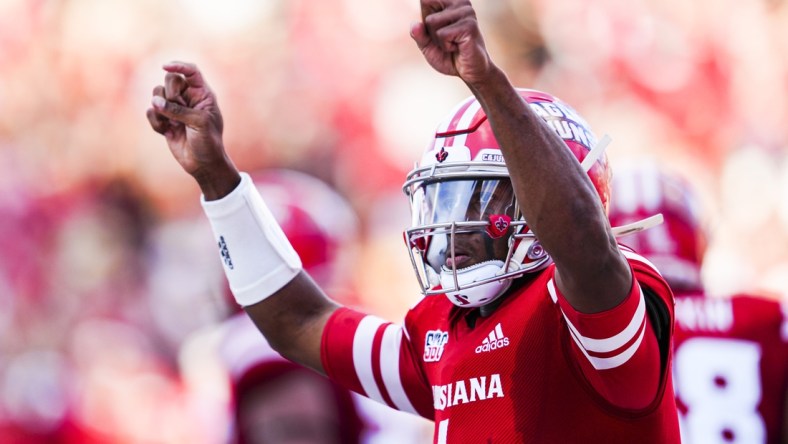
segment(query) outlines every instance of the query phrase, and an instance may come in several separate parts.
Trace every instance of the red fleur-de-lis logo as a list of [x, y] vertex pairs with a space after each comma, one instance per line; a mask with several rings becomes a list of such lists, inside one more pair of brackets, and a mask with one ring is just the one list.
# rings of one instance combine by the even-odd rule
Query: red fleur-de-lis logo
[[489, 217], [489, 223], [486, 230], [488, 234], [491, 238], [496, 239], [503, 237], [507, 233], [509, 228], [511, 224], [511, 218], [506, 215], [494, 214]]
[[443, 146], [440, 151], [435, 156], [438, 162], [440, 163], [444, 162], [447, 158], [449, 154], [445, 149]]

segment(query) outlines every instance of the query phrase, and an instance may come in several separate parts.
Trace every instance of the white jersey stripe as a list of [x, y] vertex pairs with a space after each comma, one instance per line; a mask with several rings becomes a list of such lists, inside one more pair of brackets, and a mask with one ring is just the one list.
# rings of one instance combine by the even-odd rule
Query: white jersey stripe
[[606, 370], [618, 367], [626, 363], [636, 352], [642, 342], [645, 332], [647, 324], [644, 322], [637, 339], [630, 347], [618, 354], [610, 357], [602, 358], [590, 356], [582, 346], [573, 332], [571, 336], [582, 352], [596, 370]]
[[[579, 342], [578, 345], [585, 350], [598, 353], [607, 353], [618, 349], [623, 346], [638, 334], [639, 329], [642, 324], [645, 317], [646, 307], [642, 290], [638, 284], [639, 299], [638, 305], [630, 322], [622, 331], [615, 335], [608, 338], [600, 339], [589, 338], [581, 334], [562, 310], [562, 313], [573, 336]], [[555, 290], [552, 278], [548, 283], [548, 291], [554, 294]]]
[[550, 279], [547, 284], [548, 291], [552, 300], [554, 304], [557, 304], [558, 302], [556, 290], [555, 288], [553, 279]]
[[386, 404], [376, 383], [374, 378], [372, 349], [375, 335], [380, 326], [384, 324], [383, 320], [374, 316], [368, 315], [361, 320], [354, 335], [352, 352], [354, 367], [359, 380], [365, 393], [368, 397], [381, 403]]
[[647, 265], [650, 267], [661, 276], [661, 274], [655, 265], [648, 260], [644, 257], [636, 253], [624, 249], [619, 250], [624, 254], [626, 258], [638, 261]]
[[403, 328], [392, 324], [386, 327], [382, 339], [380, 355], [381, 373], [383, 382], [394, 405], [399, 410], [419, 415], [410, 401], [406, 393], [400, 377], [400, 367], [399, 362], [401, 342], [403, 337]]

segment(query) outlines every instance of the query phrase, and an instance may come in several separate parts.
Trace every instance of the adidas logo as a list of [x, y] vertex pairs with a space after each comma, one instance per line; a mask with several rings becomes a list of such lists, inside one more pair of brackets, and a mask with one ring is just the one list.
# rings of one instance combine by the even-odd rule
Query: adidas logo
[[476, 348], [475, 351], [477, 354], [494, 350], [508, 346], [510, 342], [508, 337], [505, 337], [502, 331], [501, 323], [498, 323], [494, 329], [488, 335], [483, 341], [481, 345]]

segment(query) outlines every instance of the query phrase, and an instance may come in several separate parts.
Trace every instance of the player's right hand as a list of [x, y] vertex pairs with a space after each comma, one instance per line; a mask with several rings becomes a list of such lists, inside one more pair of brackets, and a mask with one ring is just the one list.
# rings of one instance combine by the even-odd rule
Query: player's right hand
[[459, 77], [471, 86], [484, 81], [496, 70], [486, 49], [475, 12], [469, 0], [420, 0], [422, 17], [422, 21], [412, 24], [411, 35], [427, 61], [435, 70], [443, 74]]

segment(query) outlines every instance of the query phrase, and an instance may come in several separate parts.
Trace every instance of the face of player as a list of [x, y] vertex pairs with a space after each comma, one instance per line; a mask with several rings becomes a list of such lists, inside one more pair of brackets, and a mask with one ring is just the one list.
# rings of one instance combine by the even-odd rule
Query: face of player
[[423, 202], [419, 214], [422, 224], [450, 224], [454, 222], [481, 222], [472, 228], [456, 227], [454, 236], [453, 256], [450, 230], [446, 228], [434, 230], [431, 234], [427, 256], [428, 263], [438, 272], [441, 267], [462, 269], [492, 259], [505, 260], [508, 249], [508, 235], [494, 239], [487, 234], [486, 225], [492, 216], [504, 215], [514, 219], [514, 194], [509, 180], [460, 180], [437, 182], [425, 185]]
[[297, 371], [244, 395], [241, 407], [238, 425], [246, 443], [285, 444], [340, 444], [339, 419], [337, 413], [337, 407], [330, 389], [325, 382], [315, 375]]

